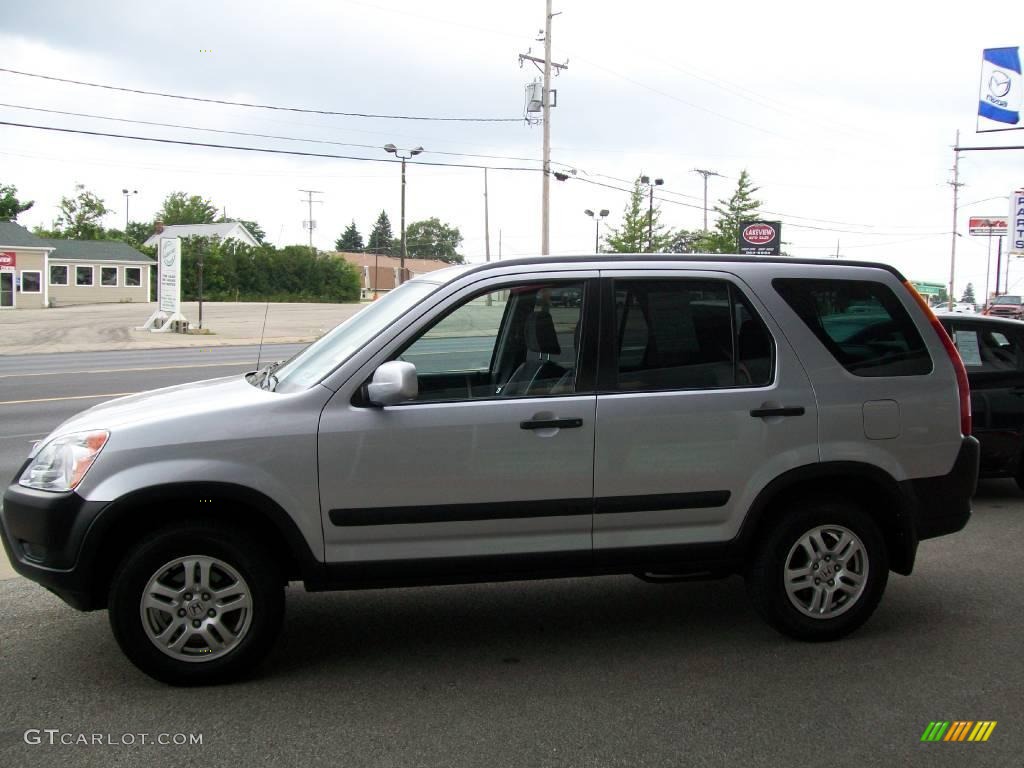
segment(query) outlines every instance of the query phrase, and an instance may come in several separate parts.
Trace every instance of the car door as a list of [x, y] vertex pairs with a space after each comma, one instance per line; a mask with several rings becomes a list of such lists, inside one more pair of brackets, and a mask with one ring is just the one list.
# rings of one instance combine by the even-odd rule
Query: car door
[[610, 321], [602, 325], [595, 469], [594, 561], [601, 567], [653, 567], [658, 563], [677, 564], [688, 555], [690, 545], [727, 541], [735, 536], [756, 493], [787, 469], [817, 461], [816, 404], [808, 379], [788, 343], [749, 289], [730, 273], [659, 271], [645, 272], [602, 271], [603, 313]]
[[381, 583], [455, 580], [528, 571], [570, 571], [590, 564], [594, 438], [596, 398], [593, 392], [596, 323], [594, 297], [596, 272], [514, 279], [496, 277], [460, 292], [423, 323], [387, 345], [355, 378], [366, 383], [377, 366], [388, 360], [401, 359], [417, 366], [418, 398], [382, 409], [367, 402], [363, 387], [339, 391], [322, 413], [318, 439], [322, 515], [328, 568], [339, 580]]
[[1013, 322], [956, 318], [944, 319], [965, 365], [971, 389], [973, 429], [981, 444], [981, 472], [988, 475], [1016, 474], [1019, 468], [1024, 430], [1024, 336]]

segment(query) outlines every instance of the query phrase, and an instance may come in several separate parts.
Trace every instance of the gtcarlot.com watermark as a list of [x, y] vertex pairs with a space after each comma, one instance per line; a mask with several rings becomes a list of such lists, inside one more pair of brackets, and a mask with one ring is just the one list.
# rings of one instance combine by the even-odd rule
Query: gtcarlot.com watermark
[[146, 746], [201, 746], [203, 742], [203, 733], [153, 733], [145, 732], [103, 733], [63, 731], [59, 729], [26, 729], [23, 738], [25, 743], [32, 746], [111, 746], [115, 747]]

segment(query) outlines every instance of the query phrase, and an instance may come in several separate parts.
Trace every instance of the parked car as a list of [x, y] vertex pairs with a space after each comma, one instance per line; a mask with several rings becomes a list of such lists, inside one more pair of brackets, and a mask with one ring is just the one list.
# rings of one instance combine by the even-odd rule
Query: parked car
[[1024, 304], [1020, 295], [1008, 295], [996, 296], [990, 303], [984, 314], [989, 316], [1010, 318], [1020, 320], [1024, 319]]
[[968, 523], [978, 464], [964, 363], [935, 317], [898, 271], [884, 265], [790, 259], [645, 255], [531, 259], [455, 267], [419, 276], [375, 302], [288, 361], [258, 371], [116, 399], [74, 416], [36, 446], [5, 495], [0, 520], [5, 548], [16, 569], [82, 610], [107, 607], [114, 636], [129, 659], [152, 677], [174, 684], [204, 684], [238, 677], [268, 653], [283, 619], [285, 586], [292, 580], [317, 590], [629, 573], [654, 582], [742, 574], [755, 608], [775, 629], [801, 640], [834, 640], [860, 627], [877, 607], [891, 572], [911, 573], [920, 540], [953, 533]]
[[965, 364], [970, 385], [974, 432], [981, 445], [980, 472], [982, 477], [1012, 477], [1024, 491], [1024, 322], [993, 317], [968, 317], [952, 315], [940, 315], [940, 320], [953, 339]]

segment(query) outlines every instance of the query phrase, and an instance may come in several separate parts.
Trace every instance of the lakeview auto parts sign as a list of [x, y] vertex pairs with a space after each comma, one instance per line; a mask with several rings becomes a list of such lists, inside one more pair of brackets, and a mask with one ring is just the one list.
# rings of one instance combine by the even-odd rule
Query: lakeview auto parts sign
[[776, 256], [781, 254], [781, 222], [756, 220], [740, 222], [738, 242], [738, 253], [745, 255], [753, 255]]
[[1010, 244], [1009, 253], [1013, 255], [1024, 256], [1024, 189], [1018, 189], [1011, 196], [1011, 208], [1009, 240]]

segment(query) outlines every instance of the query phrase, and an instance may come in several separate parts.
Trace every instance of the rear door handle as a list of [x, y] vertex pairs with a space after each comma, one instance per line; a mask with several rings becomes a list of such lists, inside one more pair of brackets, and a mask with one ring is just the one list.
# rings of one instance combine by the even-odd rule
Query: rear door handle
[[582, 427], [583, 421], [581, 418], [555, 418], [553, 419], [527, 420], [520, 422], [520, 428], [525, 430], [548, 429], [559, 429], [578, 428]]
[[794, 406], [792, 407], [784, 407], [764, 408], [754, 409], [750, 411], [750, 416], [760, 418], [778, 416], [782, 417], [799, 416], [806, 414], [804, 406]]

